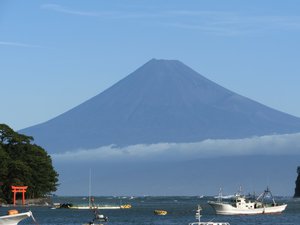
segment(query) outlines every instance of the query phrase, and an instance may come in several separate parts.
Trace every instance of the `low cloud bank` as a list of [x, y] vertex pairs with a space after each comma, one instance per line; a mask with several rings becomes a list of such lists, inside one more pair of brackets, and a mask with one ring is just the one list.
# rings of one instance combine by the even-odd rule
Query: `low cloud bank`
[[76, 151], [70, 151], [52, 155], [53, 160], [57, 162], [96, 161], [141, 161], [145, 160], [164, 161], [164, 160], [173, 161], [205, 158], [227, 156], [260, 155], [300, 155], [300, 133], [295, 134], [273, 135], [240, 139], [222, 139], [216, 140], [210, 139], [199, 142], [189, 143], [173, 143], [141, 144], [133, 145], [125, 147], [117, 147], [113, 145], [100, 147], [95, 149], [80, 149]]

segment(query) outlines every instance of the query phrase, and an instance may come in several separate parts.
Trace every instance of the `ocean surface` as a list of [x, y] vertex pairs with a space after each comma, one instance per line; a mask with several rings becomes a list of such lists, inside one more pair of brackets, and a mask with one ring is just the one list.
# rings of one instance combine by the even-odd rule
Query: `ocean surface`
[[[143, 197], [95, 197], [95, 203], [102, 205], [109, 205], [132, 204], [132, 209], [111, 209], [101, 210], [100, 213], [109, 217], [109, 221], [105, 224], [118, 225], [188, 225], [188, 223], [195, 221], [195, 211], [199, 203], [203, 209], [201, 212], [202, 216], [201, 221], [229, 222], [232, 225], [300, 225], [300, 199], [295, 199], [287, 197], [276, 198], [277, 202], [284, 202], [288, 204], [287, 208], [282, 214], [270, 215], [235, 216], [227, 216], [215, 215], [214, 211], [207, 203], [208, 200], [212, 200], [212, 197], [154, 197], [147, 196]], [[87, 223], [93, 219], [93, 212], [89, 210], [63, 209], [51, 209], [51, 207], [37, 207], [31, 206], [19, 208], [19, 211], [25, 211], [29, 209], [32, 211], [35, 218], [40, 225], [58, 225], [62, 224], [67, 225], [82, 224]], [[82, 197], [55, 197], [52, 202], [65, 203], [70, 203], [83, 205], [88, 203], [86, 198]], [[164, 216], [158, 216], [152, 212], [156, 209], [162, 209], [168, 211], [168, 214]], [[2, 207], [0, 210], [1, 215], [5, 214], [10, 208]], [[30, 218], [18, 224], [34, 224]]]

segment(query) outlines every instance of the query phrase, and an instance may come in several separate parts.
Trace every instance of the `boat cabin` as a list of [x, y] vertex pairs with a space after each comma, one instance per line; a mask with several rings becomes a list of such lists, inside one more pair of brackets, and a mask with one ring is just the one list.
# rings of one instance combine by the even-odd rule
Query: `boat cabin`
[[252, 209], [256, 208], [256, 206], [255, 202], [250, 202], [252, 201], [245, 199], [247, 198], [241, 197], [237, 197], [235, 200], [235, 204], [236, 208], [243, 209]]

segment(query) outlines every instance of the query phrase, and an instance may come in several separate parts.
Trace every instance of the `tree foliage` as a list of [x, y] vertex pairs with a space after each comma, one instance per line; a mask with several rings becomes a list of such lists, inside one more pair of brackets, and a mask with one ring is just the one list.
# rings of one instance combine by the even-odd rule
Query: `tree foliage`
[[27, 198], [35, 198], [42, 197], [56, 190], [58, 185], [58, 175], [53, 167], [51, 158], [43, 148], [37, 145], [32, 143], [34, 137], [27, 136], [16, 132], [8, 126], [4, 124], [0, 124], [0, 195], [0, 199], [3, 199], [9, 202], [11, 201], [11, 186], [14, 185], [28, 186], [27, 193]]

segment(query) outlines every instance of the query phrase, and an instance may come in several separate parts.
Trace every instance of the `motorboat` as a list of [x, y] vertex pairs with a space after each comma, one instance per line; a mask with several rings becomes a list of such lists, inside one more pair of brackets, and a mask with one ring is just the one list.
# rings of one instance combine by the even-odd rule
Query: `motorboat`
[[268, 187], [263, 193], [256, 198], [250, 198], [245, 196], [240, 193], [235, 194], [231, 199], [231, 201], [226, 201], [226, 202], [222, 200], [222, 196], [216, 201], [208, 201], [208, 204], [215, 210], [216, 214], [225, 215], [244, 215], [267, 214], [274, 214], [283, 212], [286, 208], [288, 204], [280, 204], [276, 203], [272, 194]]
[[201, 221], [201, 211], [202, 209], [200, 205], [198, 205], [198, 207], [196, 211], [195, 217], [197, 221], [195, 222], [189, 223], [189, 225], [231, 225], [227, 222], [212, 222], [214, 221], [205, 222]]
[[30, 211], [22, 213], [20, 213], [16, 210], [9, 210], [8, 213], [8, 215], [2, 216], [0, 216], [0, 225], [16, 225], [21, 221], [29, 217], [32, 217], [32, 212]]

